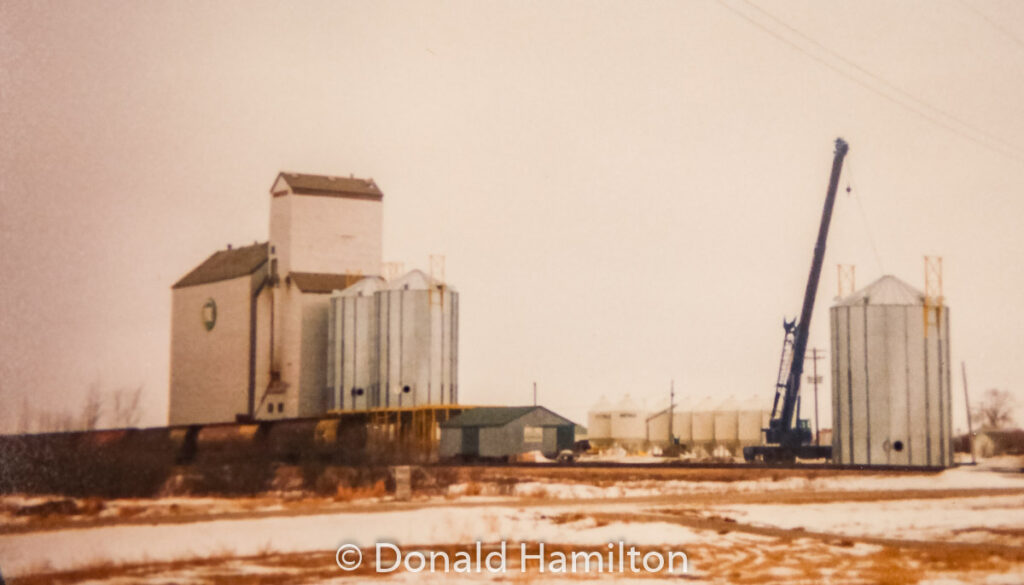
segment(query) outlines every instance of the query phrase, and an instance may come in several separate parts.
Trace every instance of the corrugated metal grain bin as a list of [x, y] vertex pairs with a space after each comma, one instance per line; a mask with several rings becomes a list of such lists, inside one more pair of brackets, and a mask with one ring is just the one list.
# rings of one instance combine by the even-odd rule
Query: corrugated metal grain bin
[[[669, 409], [666, 407], [651, 414], [646, 417], [647, 440], [650, 445], [662, 447], [669, 445], [672, 442], [669, 437], [669, 424], [670, 416]], [[674, 439], [675, 433], [674, 427], [671, 431]]]
[[[671, 443], [668, 437], [669, 433], [669, 409], [667, 407], [647, 417], [648, 441], [653, 445], [664, 447]], [[678, 404], [672, 410], [672, 422], [671, 433], [676, 443], [680, 445], [689, 445], [691, 441], [691, 425], [692, 413], [680, 411]]]
[[881, 464], [927, 466], [952, 466], [949, 311], [945, 306], [925, 309], [923, 294], [893, 276], [884, 276], [867, 287], [841, 300], [831, 311], [833, 407], [833, 458], [840, 464]]
[[328, 326], [328, 355], [327, 374], [331, 395], [331, 409], [362, 410], [380, 406], [379, 377], [379, 298], [375, 293], [384, 288], [386, 282], [380, 277], [367, 277], [341, 291], [336, 291], [331, 295]]
[[645, 414], [636, 402], [627, 394], [613, 408], [611, 420], [611, 434], [613, 443], [629, 450], [642, 449], [646, 443], [647, 433]]
[[588, 440], [593, 447], [600, 448], [606, 447], [611, 445], [612, 438], [611, 433], [611, 415], [612, 406], [603, 395], [597, 403], [592, 407], [588, 413]]
[[673, 421], [673, 432], [680, 445], [688, 445], [692, 444], [692, 412], [687, 411], [683, 411], [677, 406], [675, 410]]
[[381, 387], [380, 407], [410, 407], [414, 406], [454, 404], [458, 403], [458, 292], [418, 270], [414, 270], [388, 284], [386, 289], [376, 292], [379, 315], [379, 333], [378, 374]]
[[768, 426], [770, 418], [770, 412], [753, 407], [758, 403], [757, 397], [751, 397], [741, 403], [738, 413], [738, 424], [737, 433], [739, 442], [741, 446], [748, 446], [763, 444], [762, 429]]
[[733, 396], [731, 396], [716, 406], [714, 410], [714, 420], [713, 431], [715, 444], [731, 452], [735, 452], [739, 445], [738, 425], [739, 415], [739, 404]]
[[714, 440], [714, 410], [715, 402], [713, 398], [708, 396], [696, 404], [691, 411], [692, 421], [692, 443], [694, 447], [706, 447], [711, 445]]

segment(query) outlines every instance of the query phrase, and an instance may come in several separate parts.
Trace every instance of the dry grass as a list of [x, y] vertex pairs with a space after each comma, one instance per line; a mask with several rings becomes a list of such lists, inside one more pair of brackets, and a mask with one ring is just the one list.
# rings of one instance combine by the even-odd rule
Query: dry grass
[[338, 485], [333, 499], [338, 502], [349, 502], [354, 500], [374, 498], [381, 498], [387, 494], [386, 484], [383, 480], [379, 480], [371, 486], [366, 487]]

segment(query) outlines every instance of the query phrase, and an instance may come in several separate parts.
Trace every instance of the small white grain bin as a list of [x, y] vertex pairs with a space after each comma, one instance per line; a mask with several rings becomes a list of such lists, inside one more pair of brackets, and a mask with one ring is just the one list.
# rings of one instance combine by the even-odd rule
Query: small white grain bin
[[738, 429], [739, 405], [734, 396], [730, 396], [714, 407], [714, 424], [713, 428], [714, 442], [718, 448], [723, 448], [733, 454], [738, 453], [739, 442]]
[[376, 293], [379, 315], [379, 377], [382, 390], [381, 407], [397, 408], [458, 403], [458, 295], [455, 290], [418, 270], [413, 270], [403, 276], [388, 283], [386, 288]]
[[[669, 438], [669, 421], [670, 411], [669, 406], [665, 407], [647, 416], [648, 442], [663, 448], [673, 443]], [[677, 404], [671, 410], [671, 417], [672, 421], [671, 432], [674, 442], [682, 446], [689, 446], [691, 439], [691, 413], [683, 410], [681, 405]]]
[[692, 419], [691, 426], [691, 442], [694, 449], [700, 448], [709, 453], [712, 451], [711, 447], [714, 442], [714, 408], [716, 405], [716, 401], [712, 396], [707, 396], [698, 402], [693, 408], [691, 412]]
[[613, 408], [611, 423], [611, 434], [613, 443], [630, 452], [642, 451], [646, 445], [647, 430], [645, 414], [638, 404], [627, 393]]
[[763, 444], [763, 429], [767, 427], [770, 416], [770, 412], [763, 408], [758, 408], [759, 400], [764, 401], [768, 400], [753, 396], [741, 401], [738, 416], [737, 438], [741, 447]]
[[604, 396], [601, 396], [597, 403], [588, 411], [588, 440], [593, 448], [606, 448], [612, 445], [611, 425], [612, 413], [612, 406]]
[[951, 417], [949, 311], [945, 306], [926, 307], [923, 294], [893, 276], [884, 276], [875, 282], [843, 299], [831, 308], [833, 411], [833, 459], [840, 464], [936, 466], [953, 465]]
[[[663, 448], [673, 443], [673, 438], [669, 436], [670, 430], [670, 407], [665, 403], [663, 406], [657, 409], [646, 416], [647, 441], [651, 445]], [[671, 431], [674, 437], [675, 431], [674, 427]]]
[[378, 394], [377, 341], [378, 317], [376, 292], [383, 288], [385, 281], [378, 277], [367, 277], [342, 290], [331, 293], [328, 322], [328, 336], [327, 377], [330, 390], [330, 409], [361, 410], [376, 406], [373, 400]]
[[681, 446], [689, 446], [692, 442], [692, 413], [682, 409], [680, 405], [676, 405], [673, 417], [673, 433], [678, 442]]

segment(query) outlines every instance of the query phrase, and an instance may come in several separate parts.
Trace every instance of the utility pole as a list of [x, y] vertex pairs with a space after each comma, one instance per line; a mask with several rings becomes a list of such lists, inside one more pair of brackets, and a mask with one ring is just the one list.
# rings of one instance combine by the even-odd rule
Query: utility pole
[[670, 402], [668, 412], [668, 438], [670, 447], [675, 445], [673, 429], [674, 407], [674, 380], [670, 380]]
[[972, 460], [972, 464], [976, 464], [975, 456], [973, 450], [973, 432], [970, 407], [968, 395], [968, 389], [965, 362], [962, 361], [962, 371], [965, 401], [965, 405], [967, 412], [968, 434], [968, 447]]
[[817, 370], [817, 361], [824, 358], [824, 351], [813, 347], [812, 352], [813, 375], [808, 380], [813, 383], [814, 387], [815, 438], [815, 445], [820, 445], [819, 409], [818, 406], [818, 386], [824, 377], [818, 375]]
[[533, 381], [533, 405], [537, 407], [537, 383]]

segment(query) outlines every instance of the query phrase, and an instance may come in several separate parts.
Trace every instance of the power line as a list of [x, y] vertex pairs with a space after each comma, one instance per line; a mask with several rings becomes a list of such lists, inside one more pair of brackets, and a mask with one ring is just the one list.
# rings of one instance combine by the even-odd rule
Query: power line
[[1018, 36], [1008, 29], [992, 19], [982, 12], [969, 4], [964, 0], [958, 0], [959, 4], [960, 4], [978, 16], [986, 22], [992, 27], [1002, 33], [1016, 44], [1022, 48], [1024, 48], [1024, 42]]
[[1014, 148], [1001, 147], [987, 142], [963, 131], [936, 117], [900, 100], [860, 79], [823, 58], [808, 51], [798, 44], [761, 23], [722, 0], [715, 0], [722, 6], [741, 18], [780, 41], [823, 65], [839, 75], [869, 91], [897, 105], [914, 113], [930, 122], [981, 146], [1024, 164], [1024, 157]]
[[967, 129], [1009, 150], [1018, 150], [1015, 146], [990, 133], [984, 131], [950, 113], [928, 103], [908, 92], [846, 57], [777, 17], [760, 6], [749, 0], [741, 0], [746, 4], [816, 47], [866, 76], [875, 80], [890, 90], [915, 103], [954, 122]]

